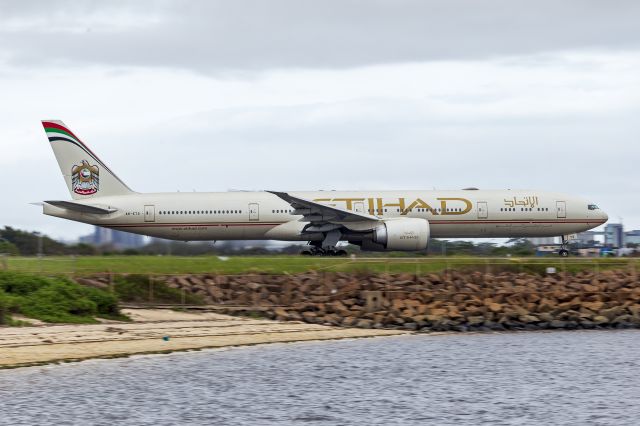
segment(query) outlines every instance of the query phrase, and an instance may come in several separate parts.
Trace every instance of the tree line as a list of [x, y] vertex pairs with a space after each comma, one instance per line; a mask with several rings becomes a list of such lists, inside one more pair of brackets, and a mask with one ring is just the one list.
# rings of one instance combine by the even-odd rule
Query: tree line
[[[144, 246], [137, 248], [120, 249], [111, 245], [97, 246], [84, 243], [75, 243], [69, 244], [58, 241], [40, 233], [20, 230], [7, 226], [0, 230], [0, 254], [28, 256], [43, 255], [51, 256], [70, 255], [164, 255], [194, 256], [199, 255], [254, 255], [278, 253], [283, 254], [296, 254], [300, 252], [301, 244], [293, 244], [277, 248], [268, 248], [263, 244], [228, 242], [219, 242], [215, 244], [211, 242], [185, 242], [154, 239]], [[453, 241], [431, 239], [427, 250], [416, 253], [412, 252], [407, 255], [464, 256], [529, 256], [535, 254], [535, 246], [526, 239], [512, 239], [502, 246], [491, 242]], [[360, 249], [352, 244], [345, 247], [348, 253], [359, 253]], [[377, 255], [388, 256], [389, 252], [368, 252], [367, 255]], [[403, 253], [393, 253], [398, 256]]]

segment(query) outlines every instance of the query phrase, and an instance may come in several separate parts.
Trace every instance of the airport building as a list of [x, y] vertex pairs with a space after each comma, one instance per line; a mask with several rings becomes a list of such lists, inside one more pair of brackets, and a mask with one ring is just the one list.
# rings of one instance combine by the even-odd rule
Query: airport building
[[640, 230], [633, 230], [625, 232], [623, 224], [619, 223], [610, 223], [605, 226], [604, 231], [588, 231], [577, 234], [577, 242], [582, 246], [597, 246], [603, 243], [600, 237], [604, 236], [604, 245], [608, 247], [621, 248], [626, 247], [627, 244], [635, 244], [640, 245]]

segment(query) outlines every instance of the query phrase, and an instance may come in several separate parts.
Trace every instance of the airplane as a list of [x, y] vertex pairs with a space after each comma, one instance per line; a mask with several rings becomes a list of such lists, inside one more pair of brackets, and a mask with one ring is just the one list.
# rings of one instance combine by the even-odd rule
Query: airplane
[[426, 249], [430, 238], [479, 238], [562, 237], [560, 256], [568, 256], [567, 244], [571, 235], [597, 227], [608, 220], [608, 215], [596, 205], [582, 198], [561, 193], [532, 190], [483, 190], [468, 188], [460, 190], [352, 191], [300, 191], [290, 192], [266, 191], [139, 193], [132, 190], [60, 120], [42, 120], [43, 125], [71, 195], [72, 200], [51, 200], [42, 202], [44, 214], [93, 225], [165, 239], [189, 241], [256, 240], [308, 241], [302, 254], [313, 255], [347, 255], [338, 242], [345, 241], [359, 246], [364, 250], [382, 251], [386, 250], [417, 251]]

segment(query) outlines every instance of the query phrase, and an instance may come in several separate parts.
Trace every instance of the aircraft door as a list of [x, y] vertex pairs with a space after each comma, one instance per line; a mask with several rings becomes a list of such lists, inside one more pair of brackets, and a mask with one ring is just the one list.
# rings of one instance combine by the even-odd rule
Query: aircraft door
[[364, 203], [362, 202], [354, 202], [353, 205], [354, 212], [359, 213], [365, 213], [364, 207]]
[[144, 208], [144, 218], [145, 222], [155, 222], [155, 206], [153, 205], [145, 205]]
[[566, 202], [564, 201], [556, 201], [557, 218], [566, 218]]
[[257, 203], [250, 203], [248, 207], [249, 213], [249, 221], [258, 221], [259, 219], [259, 204]]
[[479, 201], [481, 202], [477, 202], [477, 215], [478, 219], [487, 219], [488, 217], [488, 207], [487, 202], [483, 201]]

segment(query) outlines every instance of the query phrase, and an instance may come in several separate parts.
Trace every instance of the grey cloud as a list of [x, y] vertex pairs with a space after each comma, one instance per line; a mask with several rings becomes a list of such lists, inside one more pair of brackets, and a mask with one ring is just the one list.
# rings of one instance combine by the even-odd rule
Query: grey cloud
[[[212, 72], [280, 68], [335, 68], [387, 63], [455, 59], [471, 59], [575, 49], [637, 49], [640, 44], [640, 3], [633, 1], [606, 2], [585, 0], [554, 1], [492, 0], [483, 1], [461, 0], [434, 1], [406, 0], [364, 1], [257, 0], [253, 1], [213, 1], [87, 2], [28, 2], [0, 3], [0, 57], [7, 56], [12, 63], [25, 65], [42, 64], [74, 65], [100, 64], [181, 68], [208, 73]], [[129, 17], [109, 26], [110, 16]], [[22, 26], [9, 25], [18, 21]]]

